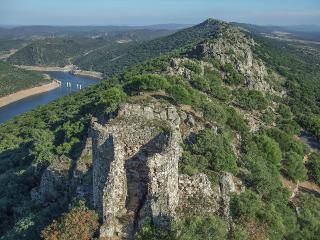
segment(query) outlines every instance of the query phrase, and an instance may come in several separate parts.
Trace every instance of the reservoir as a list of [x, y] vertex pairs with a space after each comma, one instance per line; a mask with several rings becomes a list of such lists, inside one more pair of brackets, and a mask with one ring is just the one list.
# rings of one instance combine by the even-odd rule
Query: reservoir
[[58, 88], [51, 91], [29, 97], [5, 106], [0, 109], [0, 124], [5, 122], [18, 115], [30, 111], [39, 106], [44, 105], [52, 101], [74, 92], [76, 92], [88, 86], [98, 83], [100, 81], [95, 79], [86, 77], [81, 77], [73, 75], [69, 73], [63, 72], [47, 72], [51, 77], [56, 79], [61, 82], [61, 87]]

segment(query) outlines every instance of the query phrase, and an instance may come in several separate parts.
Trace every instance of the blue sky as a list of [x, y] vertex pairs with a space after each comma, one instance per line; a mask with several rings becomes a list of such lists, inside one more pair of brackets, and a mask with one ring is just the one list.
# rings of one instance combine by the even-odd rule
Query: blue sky
[[228, 21], [246, 22], [256, 24], [290, 25], [305, 24], [320, 24], [320, 0], [0, 0], [0, 24], [3, 25], [146, 25], [166, 23], [186, 23], [191, 24], [198, 23], [210, 17], [218, 18]]

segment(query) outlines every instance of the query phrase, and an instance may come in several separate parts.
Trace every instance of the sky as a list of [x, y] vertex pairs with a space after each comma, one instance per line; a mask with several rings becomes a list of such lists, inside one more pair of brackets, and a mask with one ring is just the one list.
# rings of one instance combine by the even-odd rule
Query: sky
[[243, 22], [264, 25], [320, 25], [320, 0], [0, 0], [0, 25], [146, 25], [176, 23], [185, 24], [193, 24], [201, 22], [210, 17], [230, 21]]

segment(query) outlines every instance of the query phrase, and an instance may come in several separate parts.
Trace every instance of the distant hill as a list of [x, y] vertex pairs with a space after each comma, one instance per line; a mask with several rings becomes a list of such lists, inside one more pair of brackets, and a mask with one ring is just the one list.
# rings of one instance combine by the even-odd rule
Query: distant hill
[[173, 30], [177, 30], [185, 28], [190, 27], [193, 25], [191, 24], [159, 24], [155, 25], [151, 25], [147, 26], [147, 28], [156, 29], [160, 29]]
[[[96, 33], [90, 37], [84, 36], [63, 37], [47, 38], [42, 40], [34, 41], [17, 52], [8, 59], [8, 61], [14, 64], [23, 65], [57, 66], [63, 66], [74, 63], [76, 59], [86, 56], [96, 49], [99, 52], [103, 50], [108, 51], [114, 48], [125, 48], [126, 45], [137, 42], [146, 41], [173, 33], [173, 31], [167, 30], [159, 30], [137, 29], [137, 30], [103, 33]], [[10, 39], [5, 41], [10, 42]]]
[[180, 31], [179, 31], [171, 35], [146, 42], [111, 49], [95, 51], [81, 58], [79, 58], [74, 62], [82, 69], [93, 70], [103, 72], [107, 74], [113, 74], [117, 72], [121, 72], [124, 68], [130, 67], [142, 62], [159, 56], [175, 49], [186, 47], [191, 44], [195, 44], [215, 34], [219, 30], [221, 22], [210, 19], [200, 24]]
[[[85, 70], [92, 70], [102, 72], [108, 75], [119, 72], [128, 67], [130, 67], [147, 60], [160, 56], [160, 55], [198, 42], [214, 34], [219, 28], [220, 22], [213, 20], [209, 20], [201, 24], [177, 32], [171, 35], [160, 37], [162, 35], [167, 35], [168, 30], [138, 30], [114, 34], [110, 34], [106, 37], [90, 40], [71, 38], [70, 40], [66, 39], [48, 39], [35, 42], [25, 47], [10, 57], [8, 61], [15, 64], [26, 65], [56, 65], [60, 66], [68, 64], [74, 64]], [[149, 26], [152, 28], [157, 28], [161, 26]], [[152, 37], [157, 39], [150, 40]], [[125, 41], [116, 41], [122, 39]]]
[[319, 41], [320, 43], [320, 26], [316, 25], [309, 25], [287, 26], [263, 26], [250, 24], [240, 23], [233, 23], [236, 25], [250, 30], [256, 33], [263, 34], [268, 34], [272, 36], [278, 36], [278, 34], [288, 34], [284, 37], [291, 39], [294, 39], [310, 41]]
[[103, 35], [140, 30], [170, 30], [168, 31], [177, 30], [183, 26], [172, 24], [166, 25], [142, 26], [27, 26], [5, 27], [0, 27], [0, 38], [19, 39], [27, 40], [34, 39], [41, 39], [51, 37], [75, 37], [84, 36], [88, 37], [97, 35], [101, 34]]

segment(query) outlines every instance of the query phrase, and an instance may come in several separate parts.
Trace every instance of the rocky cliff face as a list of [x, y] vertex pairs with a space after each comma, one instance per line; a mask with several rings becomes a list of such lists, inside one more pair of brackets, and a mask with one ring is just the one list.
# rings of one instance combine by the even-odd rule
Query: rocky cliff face
[[175, 210], [178, 203], [178, 163], [181, 152], [181, 138], [179, 130], [180, 119], [175, 107], [171, 106], [163, 106], [151, 104], [146, 106], [131, 104], [125, 104], [120, 109], [116, 118], [111, 120], [104, 126], [95, 121], [92, 128], [93, 146], [93, 200], [103, 222], [100, 232], [100, 236], [110, 239], [116, 238], [127, 239], [132, 239], [135, 233], [141, 224], [147, 217], [151, 217], [155, 225], [166, 225], [169, 219], [175, 217]]

